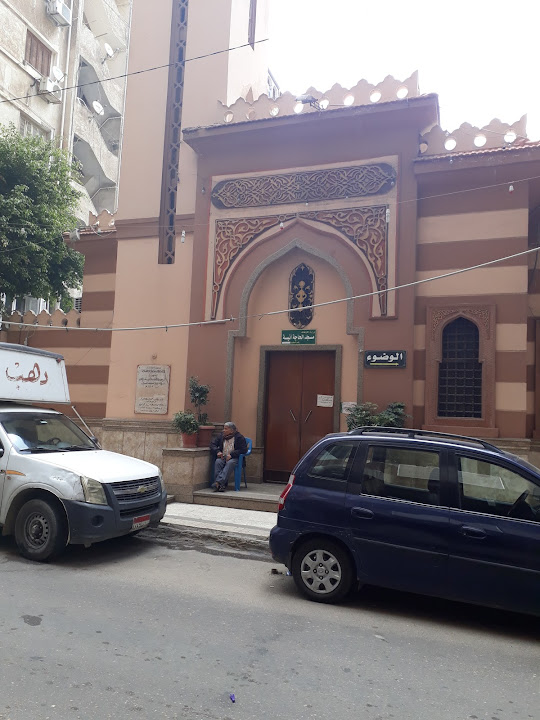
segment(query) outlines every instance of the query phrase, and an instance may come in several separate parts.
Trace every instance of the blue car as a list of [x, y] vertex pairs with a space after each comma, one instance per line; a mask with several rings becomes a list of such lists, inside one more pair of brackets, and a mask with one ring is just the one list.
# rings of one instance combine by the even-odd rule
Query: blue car
[[369, 584], [540, 615], [540, 470], [517, 456], [506, 453], [484, 440], [417, 430], [366, 427], [327, 436], [310, 449], [295, 468], [281, 496], [277, 524], [269, 534], [272, 557], [289, 568], [299, 591], [313, 601], [332, 603], [342, 600], [358, 585]]

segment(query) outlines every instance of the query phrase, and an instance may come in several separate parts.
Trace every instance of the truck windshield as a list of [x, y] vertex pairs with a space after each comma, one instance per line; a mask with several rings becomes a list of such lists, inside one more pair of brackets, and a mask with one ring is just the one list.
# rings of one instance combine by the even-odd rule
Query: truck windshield
[[60, 414], [43, 414], [24, 412], [26, 413], [2, 413], [0, 417], [1, 424], [16, 450], [20, 452], [31, 453], [69, 451], [92, 450], [97, 448], [90, 438], [84, 433], [69, 419], [65, 416]]

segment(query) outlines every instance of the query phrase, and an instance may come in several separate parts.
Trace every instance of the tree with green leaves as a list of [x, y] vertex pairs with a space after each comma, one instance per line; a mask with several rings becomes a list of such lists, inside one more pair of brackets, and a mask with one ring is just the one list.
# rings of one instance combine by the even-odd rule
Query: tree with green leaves
[[58, 299], [65, 302], [69, 297], [68, 290], [81, 285], [85, 257], [66, 245], [62, 234], [75, 228], [77, 224], [76, 211], [81, 194], [73, 184], [79, 173], [65, 152], [42, 138], [31, 136], [22, 137], [12, 125], [0, 128], [0, 290], [8, 299], [27, 296], [39, 297], [52, 301]]

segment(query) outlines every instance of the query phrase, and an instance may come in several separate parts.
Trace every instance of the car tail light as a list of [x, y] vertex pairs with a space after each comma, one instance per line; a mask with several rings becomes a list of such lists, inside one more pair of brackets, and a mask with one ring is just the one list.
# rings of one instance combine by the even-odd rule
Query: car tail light
[[294, 483], [295, 478], [294, 474], [291, 474], [287, 485], [282, 492], [279, 499], [278, 507], [278, 511], [281, 511], [285, 506], [286, 499]]

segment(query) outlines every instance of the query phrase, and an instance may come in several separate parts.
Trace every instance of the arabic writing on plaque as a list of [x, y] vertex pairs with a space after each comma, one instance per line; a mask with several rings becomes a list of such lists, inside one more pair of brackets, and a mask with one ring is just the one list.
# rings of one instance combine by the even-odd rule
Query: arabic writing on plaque
[[40, 385], [45, 385], [48, 381], [48, 375], [45, 371], [41, 379], [41, 370], [38, 362], [34, 363], [32, 368], [28, 372], [20, 370], [20, 363], [16, 362], [15, 361], [13, 369], [6, 368], [6, 377], [9, 381], [17, 383], [34, 383], [39, 382]]
[[136, 402], [135, 400], [135, 413], [154, 414], [166, 414], [168, 411], [168, 404], [170, 373], [170, 366], [158, 365], [139, 365], [137, 369]]
[[296, 344], [316, 344], [316, 330], [305, 330], [300, 329], [296, 330], [283, 330], [281, 344], [285, 345]]
[[365, 367], [393, 367], [404, 368], [406, 365], [406, 351], [365, 351]]

